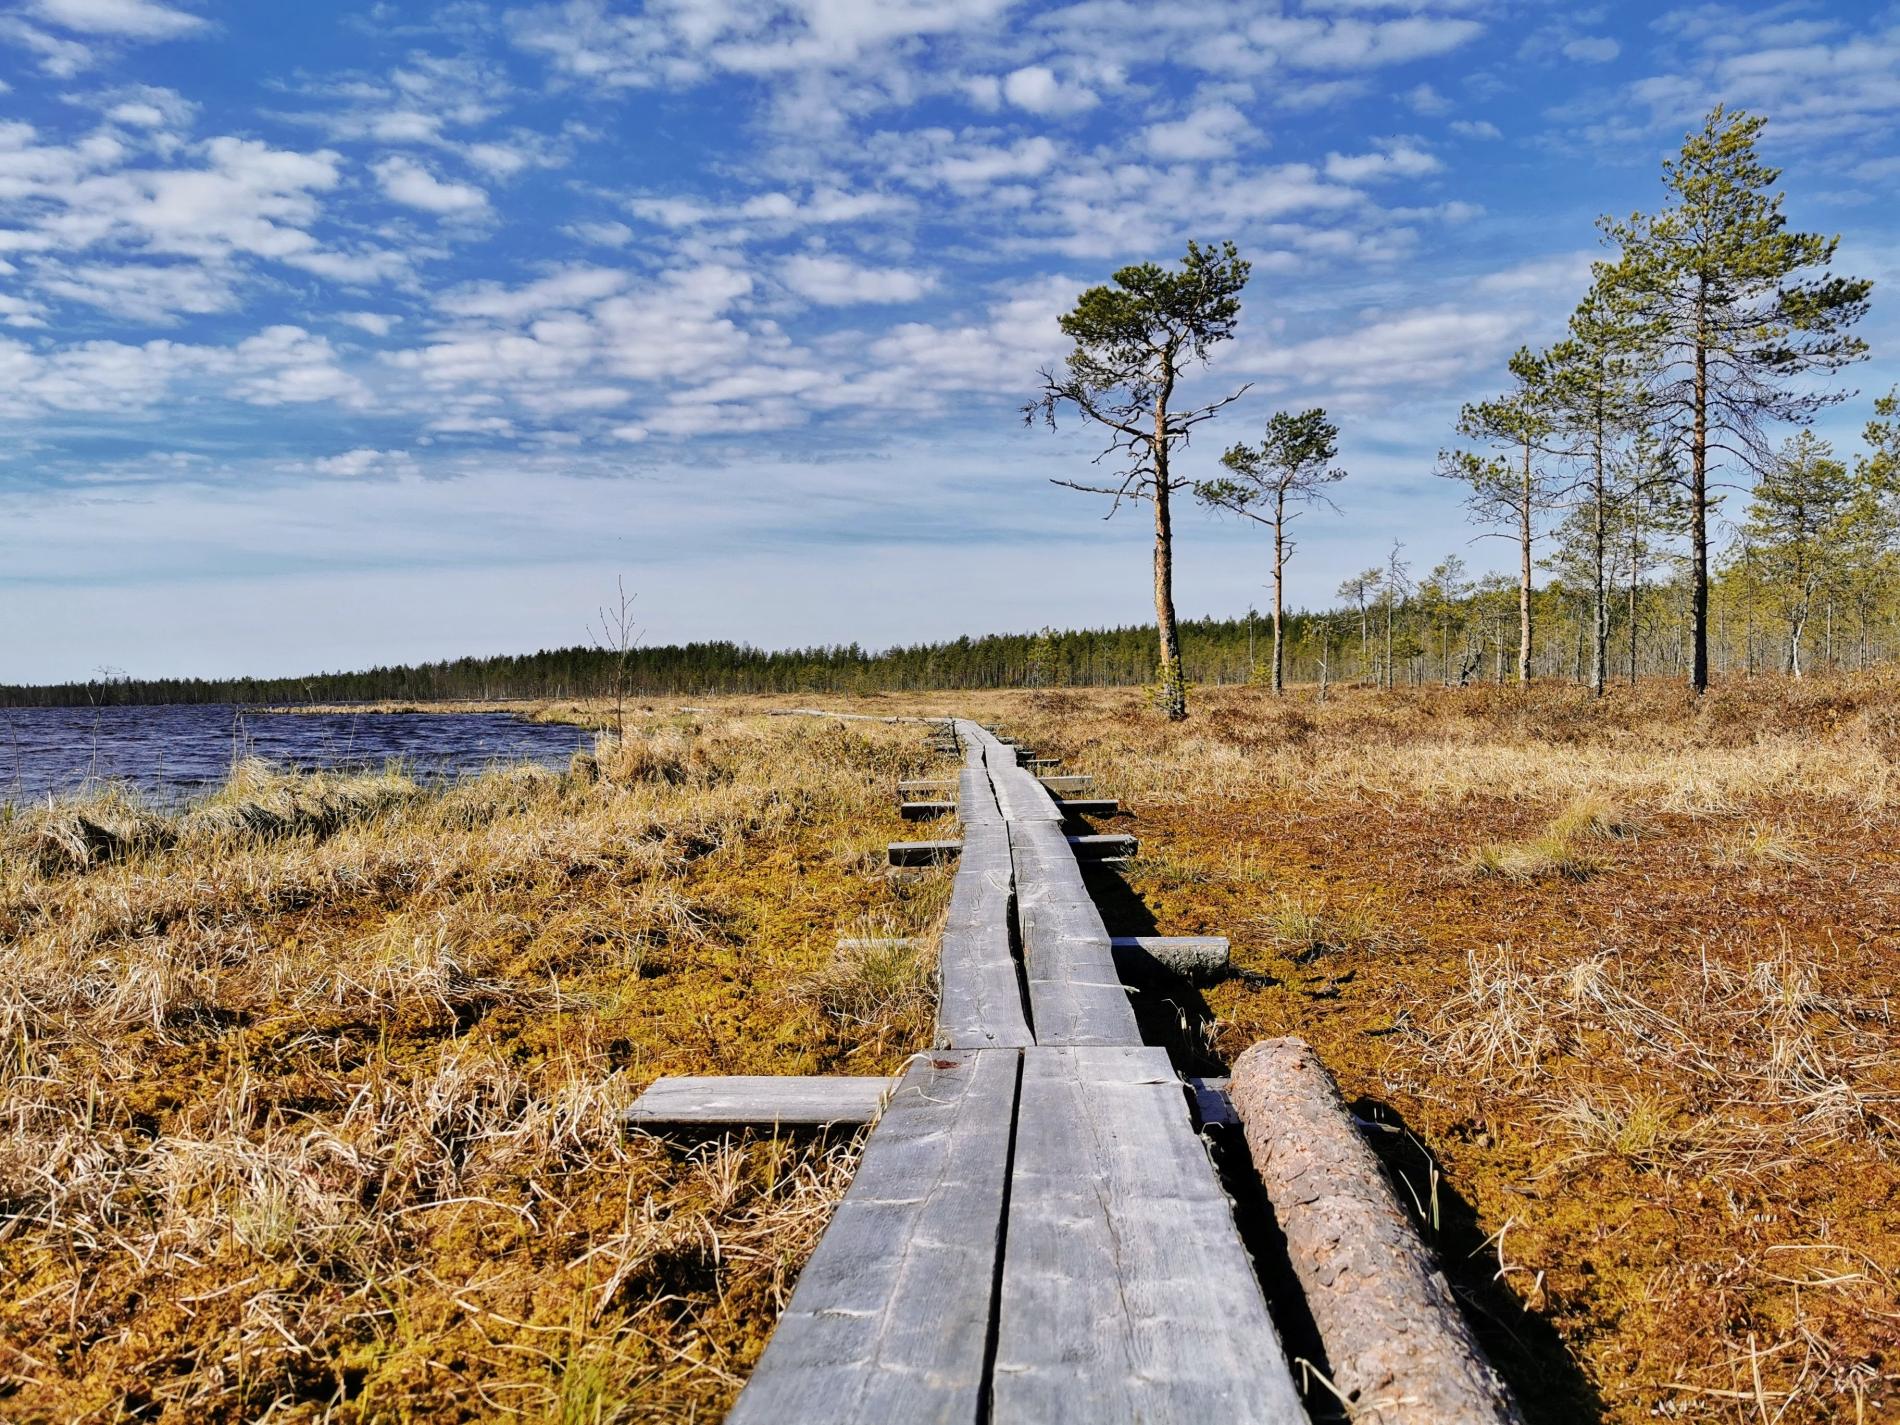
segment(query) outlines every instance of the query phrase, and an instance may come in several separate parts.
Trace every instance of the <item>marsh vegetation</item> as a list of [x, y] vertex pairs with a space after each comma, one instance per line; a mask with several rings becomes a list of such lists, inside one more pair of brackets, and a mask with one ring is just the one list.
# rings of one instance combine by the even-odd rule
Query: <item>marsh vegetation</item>
[[[854, 1163], [850, 1137], [675, 1143], [623, 1134], [619, 1110], [660, 1073], [888, 1072], [929, 1040], [932, 935], [948, 876], [882, 877], [883, 843], [913, 834], [895, 814], [894, 782], [935, 770], [917, 727], [763, 716], [771, 700], [731, 698], [700, 714], [630, 706], [627, 735], [566, 771], [506, 770], [447, 789], [384, 776], [291, 778], [244, 766], [225, 793], [176, 814], [116, 801], [17, 816], [0, 829], [0, 947], [4, 947], [0, 1258], [18, 1287], [0, 1312], [0, 1413], [11, 1419], [715, 1419], [745, 1377]], [[1229, 935], [1236, 973], [1214, 985], [1142, 993], [1141, 1022], [1186, 1065], [1214, 1072], [1266, 1035], [1308, 1038], [1353, 1104], [1533, 1420], [1877, 1420], [1896, 1409], [1900, 1051], [1890, 998], [1900, 952], [1900, 684], [1873, 676], [1627, 689], [1332, 689], [1203, 688], [1194, 721], [1159, 721], [1139, 689], [860, 697], [850, 711], [998, 719], [1127, 809], [1097, 829], [1138, 831], [1142, 856], [1097, 886], [1112, 932]], [[923, 943], [840, 954], [839, 938]], [[538, 715], [586, 722], [600, 709], [570, 702]]]

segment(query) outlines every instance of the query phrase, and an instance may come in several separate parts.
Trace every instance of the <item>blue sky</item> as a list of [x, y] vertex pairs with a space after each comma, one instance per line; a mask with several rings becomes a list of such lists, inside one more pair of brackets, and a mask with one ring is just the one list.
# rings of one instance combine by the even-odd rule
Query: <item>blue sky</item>
[[[1290, 572], [1295, 598], [1318, 600], [1400, 538], [1421, 568], [1455, 549], [1481, 569], [1503, 552], [1469, 540], [1456, 491], [1429, 473], [1462, 401], [1490, 393], [1517, 344], [1552, 339], [1587, 278], [1597, 215], [1656, 204], [1659, 161], [1715, 99], [1765, 113], [1794, 223], [1843, 236], [1840, 269], [1876, 279], [1872, 361], [1845, 379], [1862, 393], [1823, 424], [1848, 447], [1873, 395], [1900, 379], [1892, 278], [1900, 274], [1900, 9], [1842, 3], [1599, 7], [1450, 0], [1013, 4], [1005, 0], [675, 0], [671, 3], [213, 4], [206, 0], [0, 0], [0, 681], [131, 673], [286, 672], [577, 642], [618, 574], [638, 593], [649, 640], [866, 641], [1147, 618], [1145, 521], [1047, 483], [1086, 468], [1087, 439], [1021, 425], [1039, 365], [1060, 358], [1056, 314], [1124, 261], [1177, 258], [1188, 238], [1236, 240], [1255, 266], [1239, 329], [1201, 389], [1254, 384], [1186, 457], [1199, 470], [1279, 408], [1323, 403], [1343, 426], [1341, 515], [1311, 515]], [[1264, 598], [1264, 548], [1253, 532], [1191, 513], [1179, 532], [1182, 611], [1234, 613]]]

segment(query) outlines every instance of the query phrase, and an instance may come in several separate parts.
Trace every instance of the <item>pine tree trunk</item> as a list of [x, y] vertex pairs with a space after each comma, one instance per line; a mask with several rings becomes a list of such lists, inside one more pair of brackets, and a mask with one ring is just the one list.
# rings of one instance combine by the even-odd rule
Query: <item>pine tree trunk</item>
[[1527, 440], [1524, 445], [1519, 509], [1520, 523], [1519, 643], [1518, 680], [1520, 686], [1528, 686], [1531, 680], [1533, 628], [1532, 619], [1532, 501], [1531, 446]]
[[[1708, 635], [1709, 594], [1707, 455], [1708, 340], [1701, 312], [1706, 306], [1706, 295], [1698, 294], [1698, 329], [1696, 338], [1691, 449], [1692, 585], [1691, 628], [1692, 650], [1691, 687], [1699, 695], [1710, 687]], [[1706, 277], [1701, 284], [1706, 291]]]
[[1283, 492], [1276, 496], [1274, 524], [1273, 596], [1272, 692], [1276, 698], [1284, 695], [1283, 578], [1285, 555], [1284, 538], [1285, 500]]
[[1166, 443], [1166, 388], [1155, 405], [1154, 496], [1155, 542], [1153, 564], [1154, 593], [1159, 643], [1159, 707], [1172, 722], [1186, 719], [1188, 712], [1172, 589], [1172, 540], [1169, 475]]
[[1594, 453], [1595, 462], [1593, 654], [1591, 676], [1591, 689], [1594, 697], [1602, 698], [1606, 688], [1609, 632], [1608, 545], [1603, 417], [1599, 402]]

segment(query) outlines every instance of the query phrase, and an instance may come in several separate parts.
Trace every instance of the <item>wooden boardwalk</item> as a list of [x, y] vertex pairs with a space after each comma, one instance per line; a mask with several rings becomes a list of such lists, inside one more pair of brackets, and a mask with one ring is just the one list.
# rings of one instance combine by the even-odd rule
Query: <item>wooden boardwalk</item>
[[[1015, 748], [970, 720], [950, 725], [963, 765], [955, 787], [962, 842], [941, 947], [937, 1050], [915, 1058], [893, 1090], [874, 1084], [830, 1092], [806, 1080], [777, 1093], [764, 1121], [853, 1121], [889, 1091], [855, 1176], [728, 1420], [744, 1425], [790, 1422], [1194, 1422], [1296, 1422], [1307, 1418], [1228, 1199], [1194, 1125], [1195, 1088], [1175, 1074], [1164, 1051], [1143, 1045], [1122, 979], [1132, 957], [1153, 961], [1141, 942], [1111, 940], [1077, 863], [1094, 839], [1074, 838], [1053, 790], [1084, 791], [1087, 779], [1040, 777]], [[643, 1100], [635, 1121], [664, 1122], [668, 1113], [715, 1125], [731, 1120], [734, 1102], [760, 1086], [662, 1080]], [[1225, 943], [1201, 940], [1188, 951], [1204, 959]]]

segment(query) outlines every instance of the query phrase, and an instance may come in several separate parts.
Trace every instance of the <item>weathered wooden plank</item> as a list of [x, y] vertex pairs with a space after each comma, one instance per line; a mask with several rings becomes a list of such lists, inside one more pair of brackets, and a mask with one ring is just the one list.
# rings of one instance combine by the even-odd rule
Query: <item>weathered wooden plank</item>
[[938, 779], [900, 780], [897, 784], [897, 790], [900, 801], [915, 796], [928, 796], [958, 790], [958, 781], [954, 778], [936, 778]]
[[647, 1088], [627, 1111], [626, 1122], [632, 1127], [646, 1129], [673, 1128], [799, 1127], [870, 1123], [895, 1084], [887, 1077], [818, 1076], [681, 1076], [662, 1078]]
[[1068, 837], [1069, 844], [1079, 860], [1092, 861], [1125, 858], [1138, 854], [1138, 840], [1132, 835], [1115, 833], [1111, 834], [1077, 835]]
[[1094, 780], [1091, 774], [1068, 774], [1066, 775], [1042, 775], [1038, 779], [1045, 788], [1058, 794], [1091, 790]]
[[726, 1418], [731, 1425], [779, 1425], [795, 1421], [974, 1425], [987, 1390], [985, 1368], [1020, 1061], [1016, 1050], [925, 1055], [914, 1061], [867, 1143], [858, 1171], [806, 1267], [752, 1376]]
[[1116, 815], [1120, 809], [1118, 799], [1063, 797], [1059, 799], [1059, 807], [1066, 816], [1079, 816], [1102, 817]]
[[900, 803], [900, 815], [906, 820], [926, 820], [952, 815], [957, 811], [958, 804], [953, 801], [920, 801]]
[[1144, 981], [1173, 976], [1202, 981], [1218, 978], [1230, 964], [1230, 944], [1224, 937], [1117, 936], [1111, 938], [1111, 946], [1118, 971], [1124, 979]]
[[1021, 765], [1028, 769], [1055, 767], [1061, 765], [1063, 759], [1056, 757], [1034, 757], [1023, 759]]
[[1161, 1049], [1133, 1047], [1034, 1048], [1025, 1052], [993, 1379], [993, 1418], [999, 1421], [1079, 1422], [1303, 1422], [1306, 1418], [1253, 1268], [1234, 1226], [1230, 1206], [1190, 1121], [1181, 1084]]
[[1010, 921], [1013, 871], [1007, 827], [991, 805], [991, 816], [964, 823], [964, 845], [940, 941], [937, 1043], [948, 1048], [1019, 1047], [1035, 1042], [1025, 1007], [1026, 995], [1020, 965], [1013, 952]]
[[897, 867], [909, 867], [939, 864], [956, 858], [961, 849], [961, 843], [953, 840], [917, 841], [888, 843], [887, 852], [890, 865]]
[[1000, 765], [993, 760], [986, 765], [997, 801], [1007, 819], [1014, 821], [1027, 820], [1060, 821], [1062, 814], [1050, 792], [1030, 773], [1012, 766]]
[[1059, 822], [1011, 822], [1010, 843], [1016, 874], [1017, 907], [1031, 1020], [1038, 1044], [1140, 1044], [1140, 1033], [1114, 961], [1111, 943]]
[[1225, 1077], [1190, 1077], [1184, 1079], [1197, 1125], [1202, 1128], [1213, 1127], [1239, 1127], [1241, 1122], [1233, 1107], [1229, 1094], [1229, 1079]]

